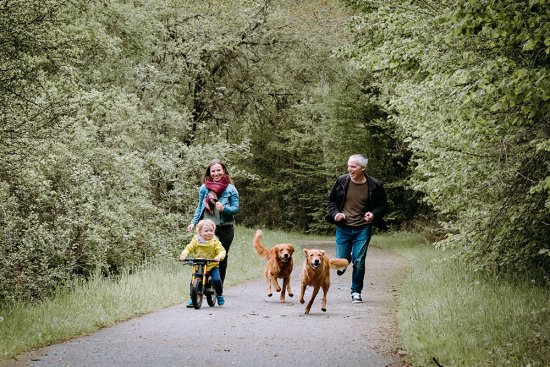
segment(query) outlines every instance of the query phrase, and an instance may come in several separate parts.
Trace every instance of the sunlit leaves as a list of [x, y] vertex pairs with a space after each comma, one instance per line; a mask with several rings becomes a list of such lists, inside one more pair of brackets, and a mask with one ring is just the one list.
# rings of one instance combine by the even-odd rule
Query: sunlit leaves
[[[233, 153], [247, 154], [246, 143], [229, 144], [210, 133], [216, 129], [205, 130], [202, 145], [190, 147], [184, 143], [193, 127], [193, 98], [191, 86], [197, 75], [187, 70], [176, 74], [178, 64], [158, 61], [167, 47], [164, 2], [129, 3], [116, 1], [94, 2], [35, 1], [30, 2], [5, 2], [0, 20], [2, 43], [2, 70], [10, 71], [0, 89], [2, 127], [0, 131], [0, 224], [0, 302], [39, 299], [76, 277], [86, 277], [93, 273], [116, 274], [124, 268], [136, 266], [155, 256], [171, 256], [174, 249], [180, 246], [184, 234], [181, 228], [187, 221], [196, 202], [196, 192], [205, 164], [215, 157], [224, 158]], [[181, 22], [191, 10], [193, 2], [175, 1], [172, 16]], [[197, 50], [212, 50], [214, 44], [197, 40]], [[182, 37], [191, 37], [196, 30], [189, 27]]]

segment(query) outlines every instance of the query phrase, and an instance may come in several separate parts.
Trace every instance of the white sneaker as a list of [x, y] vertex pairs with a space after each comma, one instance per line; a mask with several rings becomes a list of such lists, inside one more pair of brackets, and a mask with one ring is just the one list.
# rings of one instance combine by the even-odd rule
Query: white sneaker
[[362, 301], [361, 294], [357, 292], [355, 292], [351, 294], [352, 299], [352, 303], [361, 303]]

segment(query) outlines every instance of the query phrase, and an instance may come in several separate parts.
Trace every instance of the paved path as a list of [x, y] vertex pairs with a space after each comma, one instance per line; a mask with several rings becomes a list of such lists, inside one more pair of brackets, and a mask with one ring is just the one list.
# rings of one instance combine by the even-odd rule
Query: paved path
[[[310, 315], [304, 315], [304, 306], [299, 303], [299, 280], [303, 258], [300, 250], [295, 253], [295, 267], [291, 284], [295, 296], [284, 304], [278, 303], [278, 293], [269, 299], [265, 294], [265, 285], [262, 279], [225, 289], [226, 303], [223, 307], [209, 307], [204, 299], [201, 310], [188, 309], [182, 304], [112, 326], [91, 334], [25, 354], [8, 361], [0, 362], [0, 367], [25, 366], [202, 366], [315, 366], [324, 365], [334, 367], [370, 366], [405, 366], [399, 350], [395, 327], [394, 311], [397, 288], [407, 269], [407, 263], [403, 258], [385, 251], [372, 247], [368, 249], [366, 281], [362, 304], [352, 304], [350, 298], [351, 268], [341, 277], [331, 270], [331, 287], [328, 294], [327, 313], [320, 310], [320, 295], [315, 299]], [[307, 247], [324, 248], [333, 257], [333, 246], [320, 243], [309, 243]], [[306, 303], [311, 293], [311, 288], [307, 288]]]

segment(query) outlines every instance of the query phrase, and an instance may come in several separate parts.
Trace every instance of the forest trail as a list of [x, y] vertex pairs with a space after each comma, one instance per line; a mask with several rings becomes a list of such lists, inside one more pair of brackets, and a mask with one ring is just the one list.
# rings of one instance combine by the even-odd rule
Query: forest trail
[[[363, 303], [352, 304], [350, 296], [351, 268], [342, 276], [337, 276], [335, 271], [331, 270], [331, 287], [328, 293], [327, 312], [320, 311], [321, 293], [317, 296], [309, 315], [304, 315], [304, 305], [299, 304], [300, 278], [303, 258], [299, 250], [295, 254], [295, 265], [291, 283], [294, 296], [284, 304], [279, 303], [279, 293], [267, 298], [263, 278], [225, 289], [226, 305], [212, 308], [204, 301], [201, 310], [187, 309], [183, 303], [157, 312], [114, 325], [94, 333], [34, 351], [0, 363], [0, 367], [29, 366], [197, 366], [293, 366], [311, 366], [326, 365], [336, 367], [366, 366], [373, 367], [405, 366], [396, 331], [395, 310], [398, 287], [409, 267], [405, 258], [371, 246], [368, 251]], [[335, 244], [323, 242], [298, 243], [299, 246], [324, 249], [333, 257]], [[305, 295], [306, 303], [312, 293], [309, 287]]]

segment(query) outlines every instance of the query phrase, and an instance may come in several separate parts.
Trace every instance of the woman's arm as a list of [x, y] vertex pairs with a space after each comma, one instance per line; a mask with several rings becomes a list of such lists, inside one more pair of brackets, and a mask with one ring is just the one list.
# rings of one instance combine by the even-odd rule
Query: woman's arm
[[194, 215], [190, 223], [194, 225], [197, 224], [201, 216], [204, 209], [204, 200], [208, 192], [205, 185], [204, 184], [200, 186], [199, 191], [199, 197], [197, 207], [195, 211]]
[[239, 203], [239, 195], [237, 190], [234, 185], [229, 185], [226, 190], [228, 197], [226, 197], [226, 192], [222, 196], [223, 202], [219, 201], [224, 205], [223, 212], [226, 214], [233, 215], [237, 214], [240, 210]]

